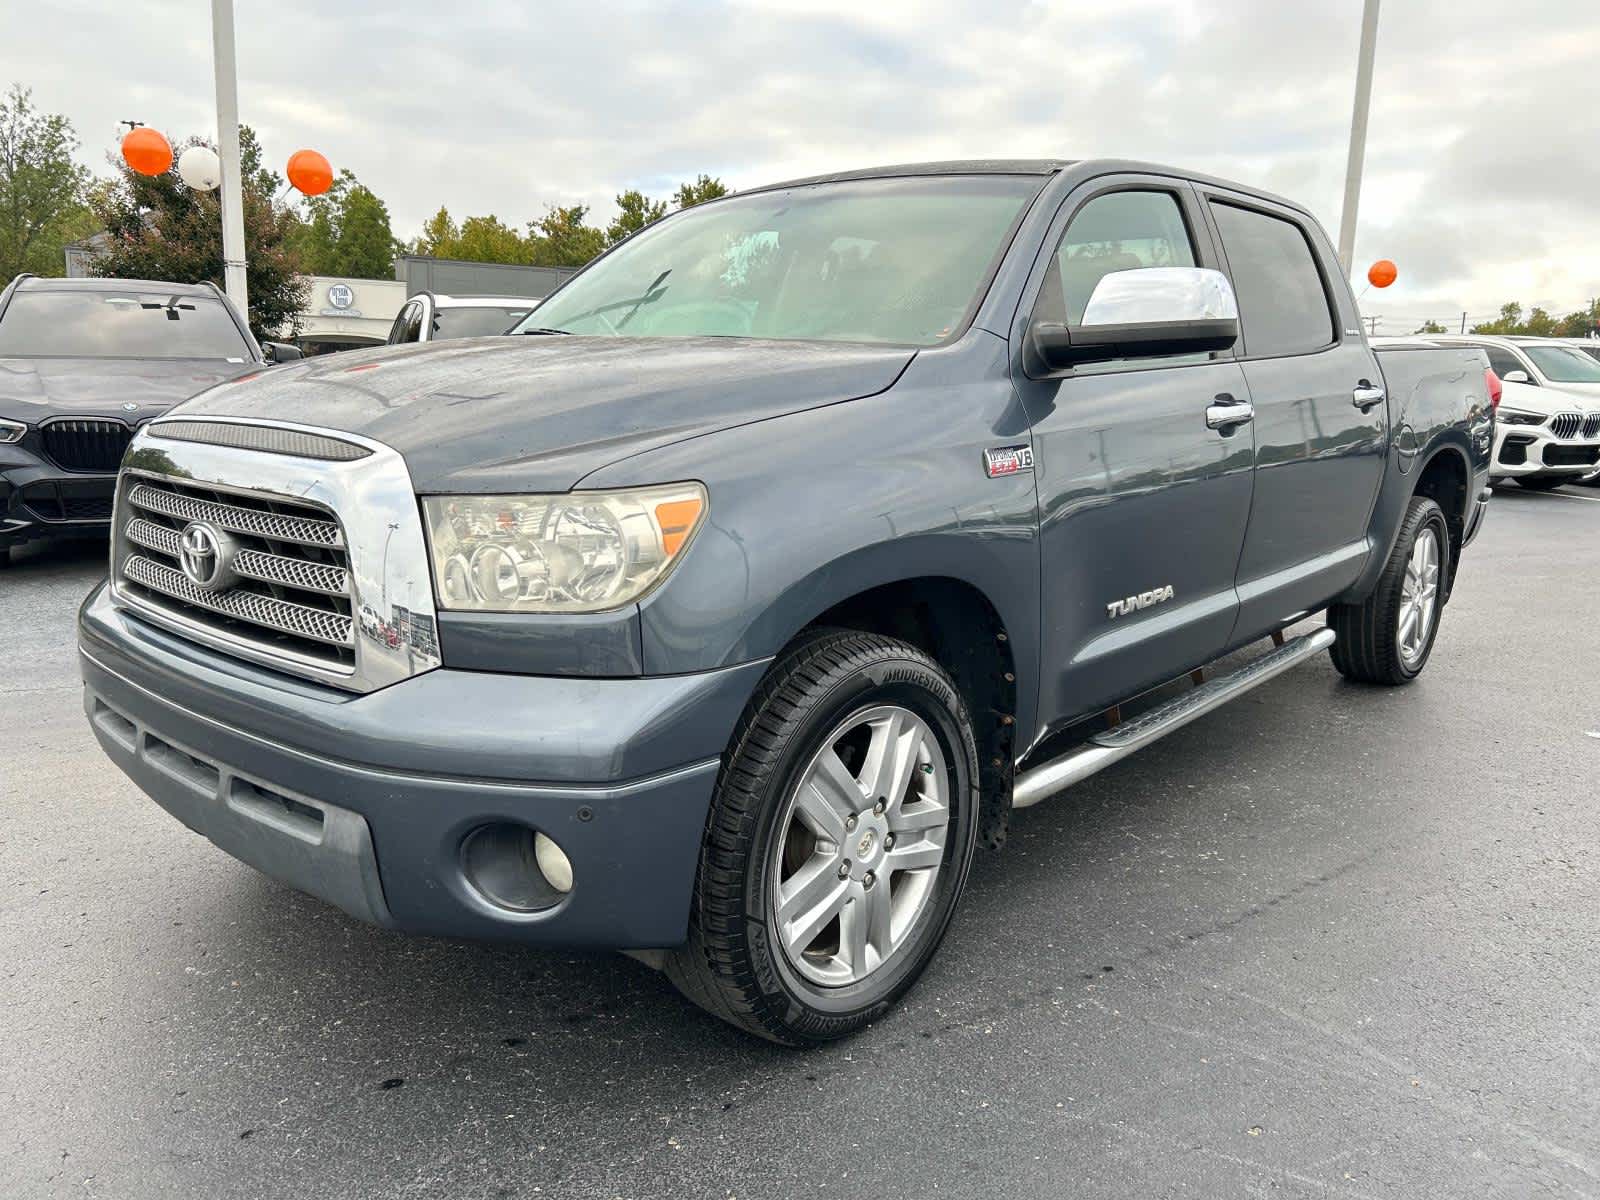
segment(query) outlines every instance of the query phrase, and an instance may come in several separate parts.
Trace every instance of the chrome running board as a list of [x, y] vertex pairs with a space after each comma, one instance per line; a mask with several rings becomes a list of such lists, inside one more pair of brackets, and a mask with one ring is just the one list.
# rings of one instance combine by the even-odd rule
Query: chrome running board
[[1289, 641], [1228, 674], [1211, 679], [1137, 717], [1090, 737], [1081, 747], [1058, 758], [1019, 773], [1014, 782], [1012, 803], [1015, 808], [1029, 807], [1107, 767], [1293, 667], [1335, 642], [1335, 633], [1325, 628]]

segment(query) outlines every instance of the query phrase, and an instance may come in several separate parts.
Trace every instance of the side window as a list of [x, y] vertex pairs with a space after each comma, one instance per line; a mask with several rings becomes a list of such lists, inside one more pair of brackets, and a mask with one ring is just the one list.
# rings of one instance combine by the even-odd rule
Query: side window
[[1089, 200], [1075, 213], [1063, 235], [1043, 285], [1035, 312], [1040, 320], [1078, 324], [1096, 284], [1107, 274], [1130, 269], [1198, 265], [1177, 197], [1171, 192], [1130, 190], [1105, 193]]
[[406, 307], [403, 313], [404, 323], [399, 341], [404, 344], [414, 343], [419, 341], [421, 335], [422, 315], [423, 307], [421, 303], [412, 300]]
[[1509, 351], [1499, 347], [1484, 347], [1491, 367], [1498, 376], [1504, 379], [1508, 372], [1519, 370], [1529, 373], [1530, 383], [1533, 379], [1532, 373], [1527, 371], [1527, 367]]
[[1238, 302], [1245, 349], [1250, 356], [1288, 355], [1312, 352], [1332, 344], [1337, 335], [1320, 270], [1304, 231], [1292, 221], [1215, 201], [1211, 207], [1220, 232]]
[[411, 306], [404, 303], [396, 316], [387, 335], [386, 342], [391, 345], [403, 342], [407, 315]]

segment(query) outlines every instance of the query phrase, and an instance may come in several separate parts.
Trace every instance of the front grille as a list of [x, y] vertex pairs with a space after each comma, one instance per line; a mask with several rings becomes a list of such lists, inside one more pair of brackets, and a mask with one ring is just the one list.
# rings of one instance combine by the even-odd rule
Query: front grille
[[[267, 656], [341, 671], [355, 669], [355, 630], [349, 557], [340, 525], [326, 509], [275, 494], [216, 490], [180, 480], [125, 474], [118, 522], [123, 545], [118, 556], [118, 586], [157, 610]], [[232, 585], [215, 590], [198, 585], [184, 572], [180, 554], [184, 529], [194, 521], [226, 533], [232, 544]]]
[[1594, 412], [1587, 415], [1584, 421], [1582, 432], [1584, 437], [1589, 438], [1600, 437], [1600, 412]]
[[1553, 436], [1557, 438], [1569, 438], [1577, 436], [1583, 423], [1583, 415], [1576, 412], [1562, 412], [1551, 418], [1550, 426]]
[[115, 420], [61, 419], [44, 423], [39, 431], [45, 457], [63, 470], [108, 473], [116, 472], [133, 433], [124, 423]]
[[38, 521], [52, 524], [82, 522], [102, 523], [110, 521], [112, 513], [112, 484], [110, 480], [85, 478], [80, 480], [47, 480], [25, 485], [19, 490], [19, 498], [28, 515]]

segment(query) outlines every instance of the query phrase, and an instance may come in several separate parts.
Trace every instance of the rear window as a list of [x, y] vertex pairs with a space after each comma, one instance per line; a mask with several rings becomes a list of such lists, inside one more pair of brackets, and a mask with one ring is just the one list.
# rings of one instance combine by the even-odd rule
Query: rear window
[[462, 306], [436, 307], [434, 311], [432, 336], [433, 340], [505, 334], [528, 315], [537, 301], [530, 300], [527, 304], [518, 306]]
[[14, 294], [0, 321], [0, 356], [246, 360], [253, 355], [233, 320], [218, 300], [208, 296], [136, 291], [21, 290]]
[[1335, 326], [1320, 272], [1304, 231], [1293, 222], [1256, 211], [1214, 202], [1212, 208], [1222, 239], [1238, 303], [1246, 352], [1251, 356], [1278, 356], [1306, 353], [1327, 347], [1336, 339]]

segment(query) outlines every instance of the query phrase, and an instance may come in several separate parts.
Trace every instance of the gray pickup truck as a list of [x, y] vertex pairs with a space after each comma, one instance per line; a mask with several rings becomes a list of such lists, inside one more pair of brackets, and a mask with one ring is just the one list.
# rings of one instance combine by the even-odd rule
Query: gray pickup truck
[[[662, 967], [691, 999], [745, 1030], [792, 1045], [844, 1036], [882, 1014], [921, 974], [948, 928], [977, 845], [1003, 841], [1010, 809], [1035, 803], [1325, 649], [1348, 679], [1389, 686], [1414, 680], [1428, 662], [1459, 558], [1483, 519], [1494, 418], [1481, 350], [1419, 347], [1373, 353], [1329, 241], [1304, 208], [1247, 188], [1139, 162], [979, 161], [871, 169], [761, 188], [678, 213], [638, 233], [565, 284], [509, 336], [329, 356], [222, 383], [138, 432], [119, 475], [109, 581], [83, 603], [80, 634], [87, 717], [106, 752], [160, 805], [231, 854], [362, 919], [412, 932], [627, 950]], [[1326, 625], [1287, 639], [1283, 630], [1325, 609]]]

